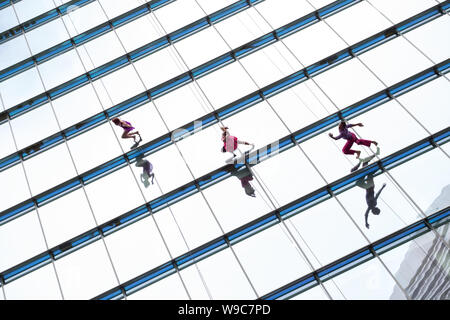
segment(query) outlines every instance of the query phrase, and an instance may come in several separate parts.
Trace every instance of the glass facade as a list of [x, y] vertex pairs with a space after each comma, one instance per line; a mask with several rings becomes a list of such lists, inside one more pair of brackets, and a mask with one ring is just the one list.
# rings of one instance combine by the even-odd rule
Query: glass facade
[[[450, 299], [449, 271], [450, 137], [450, 44], [446, 35], [450, 29], [450, 0], [334, 0], [136, 0], [130, 1], [108, 0], [0, 0], [0, 299], [395, 299]], [[345, 141], [331, 139], [341, 121], [365, 125], [349, 128], [356, 143], [352, 148], [361, 151], [360, 159], [346, 153]], [[223, 126], [238, 137], [236, 150], [221, 140]]]

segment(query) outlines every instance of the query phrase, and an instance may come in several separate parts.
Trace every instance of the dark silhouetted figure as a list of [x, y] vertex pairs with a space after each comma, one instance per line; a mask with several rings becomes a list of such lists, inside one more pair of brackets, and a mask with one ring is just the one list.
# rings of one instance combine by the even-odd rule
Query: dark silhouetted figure
[[381, 188], [377, 193], [375, 196], [375, 187], [372, 174], [368, 174], [366, 181], [364, 177], [356, 182], [356, 185], [366, 190], [366, 200], [368, 207], [365, 213], [365, 224], [366, 228], [369, 228], [368, 219], [368, 215], [371, 210], [374, 215], [378, 215], [380, 214], [380, 210], [377, 206], [377, 200], [381, 192], [384, 188], [387, 185], [384, 183]]

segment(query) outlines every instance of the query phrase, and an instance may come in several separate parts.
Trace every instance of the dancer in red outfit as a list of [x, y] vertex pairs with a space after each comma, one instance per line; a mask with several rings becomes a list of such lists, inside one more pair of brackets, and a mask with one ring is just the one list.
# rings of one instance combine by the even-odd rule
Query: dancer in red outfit
[[348, 154], [352, 155], [356, 153], [357, 154], [356, 158], [359, 159], [361, 151], [351, 149], [353, 143], [370, 147], [372, 143], [376, 146], [379, 144], [375, 141], [366, 140], [362, 139], [358, 139], [354, 133], [349, 132], [348, 128], [355, 127], [353, 126], [358, 126], [362, 127], [363, 125], [362, 123], [354, 124], [346, 124], [343, 120], [339, 125], [339, 130], [340, 134], [338, 136], [334, 137], [332, 133], [329, 133], [329, 136], [335, 140], [342, 138], [348, 141], [347, 142], [342, 150], [344, 154]]

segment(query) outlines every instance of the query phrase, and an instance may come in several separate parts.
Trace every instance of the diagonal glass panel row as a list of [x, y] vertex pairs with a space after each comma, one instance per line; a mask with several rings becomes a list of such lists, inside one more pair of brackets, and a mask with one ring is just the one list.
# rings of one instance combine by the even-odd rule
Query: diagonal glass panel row
[[[197, 79], [214, 69], [221, 67], [235, 61], [236, 57], [240, 57], [260, 49], [273, 41], [273, 35], [264, 36], [245, 45], [229, 54], [224, 54], [225, 58], [216, 58], [190, 71], [153, 88], [111, 108], [106, 111], [93, 116], [63, 131], [38, 142], [0, 160], [0, 171], [12, 166], [19, 162], [50, 148], [57, 145], [66, 139], [70, 139], [107, 121], [108, 116], [117, 116], [147, 103], [153, 98], [158, 98], [174, 89], [191, 82], [193, 78]], [[343, 50], [292, 75], [293, 85], [306, 79], [302, 74], [306, 74], [310, 77], [347, 60], [360, 53], [376, 46], [393, 37], [392, 29], [388, 29], [353, 46]], [[220, 119], [240, 111], [262, 100], [256, 92], [219, 110], [217, 114]], [[146, 146], [153, 144], [159, 148], [171, 143], [168, 134], [144, 145]], [[211, 113], [198, 120], [202, 122], [202, 126], [209, 126], [216, 121], [215, 116]], [[267, 96], [278, 90], [278, 86], [285, 87], [283, 80], [279, 80], [281, 83], [273, 86], [263, 93]], [[195, 126], [188, 124], [180, 128], [184, 132], [194, 132]], [[174, 137], [178, 138], [180, 130], [176, 129], [177, 133]], [[405, 21], [397, 26], [399, 26], [409, 22]], [[421, 19], [414, 19], [420, 23]], [[306, 18], [300, 18], [303, 22]]]
[[350, 270], [359, 265], [364, 263], [397, 247], [439, 227], [450, 222], [450, 206], [426, 217], [425, 218], [397, 231], [346, 256], [292, 282], [261, 297], [260, 300], [285, 300], [308, 290], [318, 285], [318, 280], [324, 282], [342, 273]]
[[[32, 56], [5, 69], [0, 72], [0, 82], [60, 55], [76, 47], [86, 43], [117, 28], [160, 8], [174, 1], [175, 0], [153, 0], [118, 16], [95, 27]], [[207, 22], [210, 20], [216, 22], [249, 6], [246, 0], [240, 0], [235, 3], [228, 6], [204, 18], [190, 24], [172, 33], [174, 36], [169, 35], [171, 41], [175, 42], [185, 37], [200, 31], [205, 27], [210, 26]], [[148, 54], [152, 53], [151, 47], [154, 50], [162, 46], [170, 44], [166, 36], [165, 36], [145, 46], [148, 50]], [[254, 1], [254, 4], [258, 4], [262, 0]], [[137, 48], [136, 52], [140, 51]]]
[[[149, 202], [105, 223], [99, 227], [88, 231], [52, 249], [48, 253], [43, 253], [2, 273], [7, 278], [13, 276], [17, 277], [25, 274], [38, 267], [45, 265], [52, 257], [57, 258], [82, 247], [99, 238], [101, 234], [108, 235], [147, 216], [152, 212], [154, 213], [193, 194], [205, 189], [245, 169], [243, 163], [234, 165], [226, 165], [198, 179]], [[403, 81], [387, 89], [368, 97], [361, 101], [319, 121], [295, 132], [266, 147], [247, 155], [246, 161], [250, 166], [260, 162], [271, 156], [295, 146], [294, 141], [300, 143], [310, 139], [335, 125], [343, 118], [350, 119], [375, 108], [427, 82], [437, 78], [441, 73], [441, 68], [437, 65]], [[317, 201], [321, 201], [323, 197], [328, 196], [328, 191], [322, 190], [312, 198], [280, 211], [281, 216], [290, 216], [295, 213], [296, 206], [302, 207], [309, 203], [313, 204]], [[386, 157], [383, 164], [388, 169], [391, 164], [405, 158], [403, 153], [398, 156], [394, 155]], [[348, 185], [348, 181], [336, 183], [334, 191]], [[447, 136], [439, 134], [436, 141], [445, 141], [448, 137], [448, 131]], [[450, 70], [450, 59], [444, 65]], [[366, 169], [356, 179], [362, 175], [367, 174]], [[423, 146], [417, 148], [422, 151]], [[122, 163], [126, 163], [125, 158]]]
[[[301, 198], [271, 212], [212, 241], [176, 258], [172, 261], [166, 263], [126, 282], [119, 286], [107, 291], [93, 299], [105, 300], [122, 298], [124, 292], [128, 295], [174, 273], [177, 270], [181, 270], [241, 241], [250, 237], [317, 204], [349, 189], [355, 186], [357, 181], [368, 174], [378, 175], [382, 174], [388, 163], [390, 168], [398, 166], [433, 149], [438, 145], [444, 144], [450, 140], [450, 128], [417, 142], [397, 152], [393, 155], [369, 166], [364, 170], [359, 170], [329, 184]], [[319, 275], [324, 278], [336, 269], [335, 264], [322, 268]], [[384, 239], [375, 249], [381, 250], [392, 242]], [[448, 207], [447, 210], [431, 217], [449, 218]], [[371, 254], [368, 250], [362, 254], [358, 250], [357, 258]], [[389, 239], [394, 240], [400, 237], [396, 235]], [[394, 157], [396, 161], [390, 162]], [[356, 259], [355, 256], [350, 262]]]
[[[104, 111], [62, 131], [25, 148], [13, 155], [7, 156], [0, 161], [0, 171], [1, 171], [17, 163], [22, 159], [25, 160], [37, 153], [57, 145], [65, 139], [70, 139], [107, 121]], [[153, 98], [157, 98], [184, 84], [190, 82], [189, 72], [187, 72], [151, 89], [147, 92], [142, 93], [106, 110], [108, 116], [119, 115], [138, 107], [142, 104], [149, 102]], [[215, 58], [192, 70], [191, 74], [195, 74], [197, 79], [207, 74], [212, 71], [235, 61], [235, 57], [242, 57], [258, 50], [271, 43], [273, 38], [271, 33], [268, 38], [267, 35], [252, 41], [235, 50], [237, 54], [233, 57], [234, 52]], [[308, 15], [300, 19], [294, 24], [298, 27], [295, 30], [290, 27], [291, 23], [286, 26], [290, 34], [310, 25], [311, 24], [304, 22], [309, 20]], [[234, 6], [224, 11], [234, 15], [235, 11], [230, 10], [242, 8]], [[5, 111], [0, 117], [0, 123], [7, 120]], [[39, 98], [33, 108], [46, 101]], [[342, 9], [343, 5], [333, 4], [337, 9]], [[149, 97], [149, 92], [157, 92], [152, 95]], [[226, 17], [220, 12], [221, 19]], [[326, 60], [319, 62], [323, 64], [327, 63]], [[336, 1], [342, 4], [342, 0]], [[180, 79], [185, 81], [183, 84]], [[313, 21], [318, 23], [318, 20]]]
[[43, 25], [53, 20], [61, 17], [68, 13], [68, 8], [72, 6], [82, 7], [97, 0], [73, 0], [38, 16], [27, 21], [4, 32], [0, 33], [0, 45], [5, 42], [10, 40], [33, 29]]
[[[172, 143], [170, 134], [167, 134], [162, 137], [143, 146], [139, 152], [133, 151], [128, 153], [87, 172], [80, 177], [76, 177], [48, 191], [41, 194], [36, 197], [4, 211], [0, 215], [0, 221], [4, 222], [19, 215], [24, 213], [33, 208], [35, 202], [39, 206], [67, 192], [81, 186], [81, 183], [88, 183], [125, 165], [127, 161], [135, 159], [140, 153], [149, 154], [166, 146]], [[331, 59], [325, 59], [322, 61], [284, 78], [228, 106], [213, 115], [209, 115], [205, 118], [201, 119], [204, 126], [209, 126], [218, 117], [223, 118], [234, 113], [239, 109], [243, 110], [249, 106], [261, 100], [301, 82], [315, 75], [352, 57], [348, 50], [350, 49], [345, 49], [343, 53], [338, 56], [341, 58]], [[59, 141], [62, 142], [64, 138], [69, 138], [82, 132], [85, 128], [106, 120], [105, 113], [101, 113], [93, 119], [84, 127], [82, 124], [77, 125], [69, 131], [67, 130], [64, 135], [52, 137], [50, 145]], [[114, 110], [110, 110], [110, 115], [118, 115], [130, 105], [134, 107], [150, 99], [146, 93], [140, 95], [138, 100], [119, 106], [113, 107]], [[15, 155], [4, 161], [6, 167], [21, 159], [18, 155]], [[435, 73], [445, 72], [448, 68], [448, 61], [438, 65]], [[198, 128], [198, 125], [188, 125], [187, 131], [193, 131]], [[427, 76], [420, 75], [426, 79], [429, 76], [433, 76], [433, 72], [429, 70]], [[395, 94], [404, 88], [393, 88]], [[36, 148], [40, 149], [43, 145], [38, 145]], [[31, 153], [36, 149], [32, 148]], [[178, 139], [177, 134], [174, 138]]]
[[[217, 12], [207, 18], [203, 18], [187, 27], [187, 31], [183, 28], [171, 33], [168, 37], [164, 37], [147, 44], [127, 54], [113, 60], [87, 73], [49, 90], [28, 100], [10, 108], [0, 114], [0, 123], [9, 117], [11, 119], [42, 105], [49, 101], [68, 93], [75, 89], [88, 84], [90, 80], [96, 80], [108, 74], [163, 48], [178, 40], [182, 39], [188, 35], [188, 31], [192, 32], [201, 30], [206, 27], [224, 19], [244, 9], [249, 7], [246, 1], [241, 1], [226, 10]], [[231, 52], [218, 57], [180, 76], [173, 79], [173, 83], [191, 73], [196, 77], [200, 75], [204, 75], [229, 63], [234, 61], [237, 56], [242, 57], [250, 53], [256, 48], [261, 48], [291, 34], [320, 21], [319, 17], [322, 11], [326, 12], [325, 18], [338, 12], [353, 4], [353, 2], [339, 0], [333, 3], [294, 21], [276, 30], [276, 32], [265, 35], [238, 48]], [[249, 2], [257, 4], [261, 0], [253, 0]], [[157, 91], [152, 94], [156, 96], [161, 93]], [[334, 10], [330, 13], [330, 7]]]

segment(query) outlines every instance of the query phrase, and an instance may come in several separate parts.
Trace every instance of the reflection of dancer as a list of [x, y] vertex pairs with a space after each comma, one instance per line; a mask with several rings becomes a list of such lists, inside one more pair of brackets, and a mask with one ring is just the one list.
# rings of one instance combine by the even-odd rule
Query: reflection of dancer
[[351, 169], [351, 172], [353, 172], [360, 168], [359, 167], [362, 163], [362, 167], [366, 167], [371, 160], [380, 154], [380, 149], [377, 145], [377, 150], [375, 154], [373, 155], [371, 155], [365, 158], [360, 158], [358, 164]]
[[[120, 118], [114, 117], [116, 118], [111, 119], [114, 124], [120, 126], [124, 131], [121, 137], [124, 139], [131, 138], [133, 138], [135, 143], [137, 144], [138, 142], [142, 141], [142, 139], [139, 133], [139, 131], [134, 132], [130, 132], [135, 129], [129, 122], [122, 120], [118, 119]], [[138, 141], [136, 141], [136, 135], [138, 135], [140, 140]]]
[[344, 154], [357, 154], [356, 158], [359, 159], [361, 151], [355, 150], [351, 150], [353, 143], [370, 147], [373, 142], [377, 147], [378, 143], [375, 141], [366, 140], [362, 139], [358, 139], [355, 134], [349, 131], [348, 128], [355, 127], [353, 126], [358, 126], [362, 127], [363, 125], [362, 123], [354, 124], [347, 124], [342, 120], [338, 127], [340, 135], [334, 137], [332, 133], [329, 133], [329, 136], [335, 140], [342, 138], [348, 141], [347, 142], [342, 150]]
[[[256, 197], [254, 189], [250, 183], [253, 179], [253, 177], [249, 169], [248, 168], [244, 168], [243, 170], [237, 171], [232, 172], [232, 174], [238, 178], [241, 182], [242, 187], [244, 188], [245, 192], [248, 196], [255, 197]], [[234, 167], [233, 165], [233, 169], [235, 169]]]
[[364, 181], [364, 177], [356, 182], [356, 185], [364, 189], [366, 189], [366, 200], [368, 207], [365, 213], [365, 222], [366, 228], [369, 228], [368, 219], [368, 215], [371, 210], [374, 215], [378, 215], [380, 214], [380, 210], [377, 206], [377, 200], [381, 192], [384, 188], [386, 185], [386, 183], [383, 184], [381, 188], [377, 193], [375, 196], [374, 189], [375, 187], [373, 179], [373, 174], [369, 174], [366, 181]]
[[254, 188], [253, 188], [249, 182], [253, 180], [253, 176], [250, 174], [246, 176], [241, 178], [240, 177], [241, 184], [244, 189], [246, 194], [252, 197], [256, 197]]
[[222, 140], [224, 144], [222, 148], [222, 152], [229, 152], [233, 154], [233, 156], [231, 159], [235, 157], [236, 157], [234, 151], [238, 148], [238, 144], [251, 145], [254, 147], [254, 144], [253, 144], [243, 141], [238, 140], [238, 138], [234, 136], [231, 136], [228, 131], [228, 127], [221, 127], [222, 131], [223, 131], [222, 136]]
[[153, 167], [153, 166], [148, 160], [144, 160], [142, 155], [141, 155], [137, 157], [136, 166], [137, 167], [141, 167], [143, 168], [143, 172], [140, 176], [141, 180], [141, 182], [143, 182], [145, 187], [147, 188], [150, 184], [148, 180], [150, 177], [152, 178], [151, 183], [153, 184], [154, 177], [154, 173], [152, 173]]

